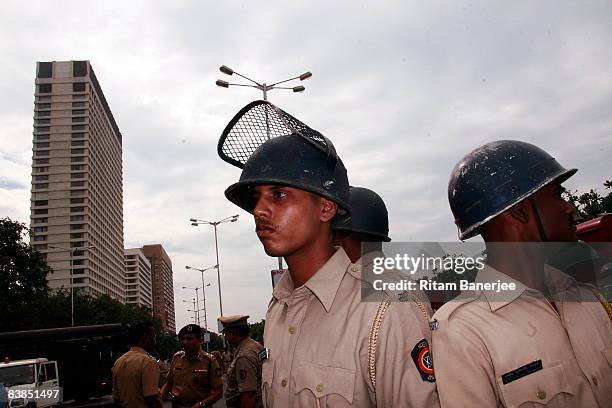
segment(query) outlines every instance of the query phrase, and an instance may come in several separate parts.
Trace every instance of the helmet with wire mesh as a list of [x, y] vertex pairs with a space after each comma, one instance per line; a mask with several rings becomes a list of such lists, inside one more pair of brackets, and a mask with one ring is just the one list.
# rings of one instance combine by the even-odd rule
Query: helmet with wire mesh
[[328, 199], [339, 205], [339, 213], [346, 214], [348, 210], [349, 183], [346, 170], [331, 141], [321, 134], [287, 113], [266, 101], [255, 101], [244, 107], [230, 122], [222, 134], [218, 147], [218, 153], [224, 161], [243, 169], [239, 182], [232, 185], [225, 191], [226, 197], [235, 204], [249, 212], [253, 212], [255, 205], [253, 188], [258, 185], [283, 185], [308, 191]]

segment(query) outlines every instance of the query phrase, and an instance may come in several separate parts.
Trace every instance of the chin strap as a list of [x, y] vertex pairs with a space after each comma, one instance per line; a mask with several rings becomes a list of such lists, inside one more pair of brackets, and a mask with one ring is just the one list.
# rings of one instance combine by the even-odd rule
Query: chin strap
[[541, 218], [540, 212], [536, 203], [533, 195], [529, 196], [529, 200], [536, 216], [537, 225], [539, 230], [540, 236], [542, 242], [547, 242], [549, 241], [546, 234]]

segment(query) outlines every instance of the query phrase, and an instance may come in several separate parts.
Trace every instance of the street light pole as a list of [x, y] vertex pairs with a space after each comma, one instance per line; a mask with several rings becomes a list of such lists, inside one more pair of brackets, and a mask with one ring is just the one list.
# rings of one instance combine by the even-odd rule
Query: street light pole
[[71, 327], [74, 327], [74, 296], [73, 273], [73, 256], [75, 256], [76, 252], [81, 251], [87, 250], [95, 247], [93, 246], [83, 247], [67, 248], [57, 245], [49, 245], [49, 248], [62, 250], [69, 252], [69, 275], [71, 298]]
[[228, 222], [234, 222], [238, 220], [239, 215], [233, 215], [217, 221], [212, 222], [193, 218], [190, 219], [192, 226], [197, 226], [203, 224], [213, 225], [214, 229], [215, 241], [215, 245], [217, 265], [216, 264], [217, 272], [218, 288], [219, 300], [220, 316], [223, 316], [222, 301], [221, 283], [220, 276], [220, 266], [218, 249], [217, 226], [223, 223]]
[[193, 270], [200, 271], [201, 273], [202, 284], [203, 296], [202, 294], [203, 299], [204, 321], [205, 327], [208, 331], [207, 323], [206, 304], [206, 302], [205, 287], [210, 286], [210, 283], [206, 284], [205, 285], [204, 276], [204, 272], [211, 269], [219, 267], [217, 266], [219, 265], [214, 265], [210, 267], [201, 269], [202, 268], [197, 268], [186, 265], [185, 269], [189, 270]]
[[[303, 81], [312, 77], [312, 73], [308, 71], [298, 76], [273, 83], [269, 85], [264, 82], [260, 83], [248, 77], [224, 65], [223, 65], [218, 69], [223, 73], [230, 76], [235, 74], [251, 82], [253, 84], [244, 84], [230, 83], [226, 81], [218, 79], [216, 83], [217, 86], [225, 88], [232, 86], [251, 87], [262, 91], [263, 95], [263, 100], [267, 102], [267, 92], [274, 89], [284, 89], [291, 90], [295, 93], [302, 92], [306, 89], [302, 85], [291, 87], [283, 87], [278, 85], [295, 80]], [[267, 137], [269, 140], [269, 128], [268, 111], [265, 111]], [[278, 259], [279, 270], [283, 270], [283, 258], [279, 256]]]
[[198, 287], [192, 288], [194, 287], [189, 287], [183, 286], [182, 289], [188, 289], [195, 290], [196, 294], [196, 307], [194, 307], [195, 312], [196, 310], [197, 324], [200, 325], [199, 308], [199, 297], [198, 292], [200, 288]]

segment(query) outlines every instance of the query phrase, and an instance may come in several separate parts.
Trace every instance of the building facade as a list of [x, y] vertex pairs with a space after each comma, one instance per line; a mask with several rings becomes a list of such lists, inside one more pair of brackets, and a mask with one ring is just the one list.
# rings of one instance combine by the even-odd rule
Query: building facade
[[31, 211], [32, 245], [42, 253], [53, 272], [48, 275], [49, 287], [54, 288], [75, 288], [92, 295], [107, 294], [125, 303], [123, 244], [123, 201], [122, 136], [89, 61], [37, 62], [34, 119]]
[[144, 245], [142, 251], [149, 260], [152, 268], [152, 274], [153, 316], [157, 318], [161, 321], [163, 331], [172, 334], [176, 333], [175, 313], [173, 279], [172, 263], [166, 252], [161, 244], [154, 244], [152, 245]]
[[152, 302], [152, 269], [150, 261], [147, 258], [141, 248], [133, 248], [124, 250], [125, 262], [125, 278], [126, 304], [130, 304], [136, 306], [145, 307], [151, 310], [153, 309]]

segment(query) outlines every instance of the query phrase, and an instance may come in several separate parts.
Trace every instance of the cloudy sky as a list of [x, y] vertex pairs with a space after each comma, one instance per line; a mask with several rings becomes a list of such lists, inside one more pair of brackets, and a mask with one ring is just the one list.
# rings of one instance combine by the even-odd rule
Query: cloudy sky
[[[391, 235], [394, 241], [450, 241], [458, 239], [446, 199], [446, 186], [451, 169], [466, 152], [488, 141], [509, 138], [532, 142], [551, 152], [563, 164], [581, 169], [566, 185], [573, 189], [599, 188], [610, 173], [612, 122], [612, 5], [607, 1], [525, 1], [503, 2], [475, 1], [304, 1], [191, 1], [154, 2], [3, 1], [0, 25], [0, 215], [29, 223], [35, 61], [90, 59], [123, 136], [125, 247], [161, 242], [173, 260], [177, 327], [191, 319], [183, 299], [192, 299], [193, 293], [180, 287], [200, 285], [200, 274], [185, 270], [185, 264], [204, 268], [216, 264], [212, 227], [190, 227], [189, 217], [213, 220], [240, 213], [240, 221], [218, 227], [224, 314], [250, 314], [255, 321], [264, 317], [271, 290], [270, 273], [277, 260], [266, 257], [256, 237], [251, 217], [227, 201], [222, 192], [239, 177], [239, 170], [219, 160], [215, 144], [227, 122], [243, 106], [262, 95], [253, 88], [216, 88], [215, 79], [233, 80], [217, 70], [223, 64], [257, 80], [270, 83], [311, 71], [303, 95], [280, 90], [270, 92], [269, 100], [331, 138], [348, 168], [351, 184], [373, 188], [386, 200], [390, 215]], [[219, 313], [216, 274], [207, 275], [208, 318], [212, 325]]]

